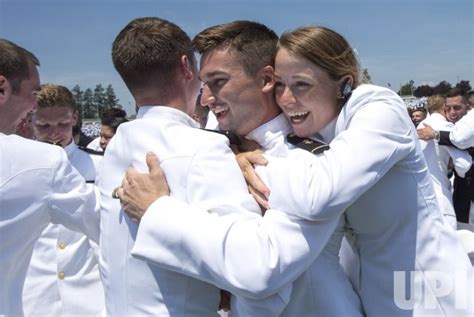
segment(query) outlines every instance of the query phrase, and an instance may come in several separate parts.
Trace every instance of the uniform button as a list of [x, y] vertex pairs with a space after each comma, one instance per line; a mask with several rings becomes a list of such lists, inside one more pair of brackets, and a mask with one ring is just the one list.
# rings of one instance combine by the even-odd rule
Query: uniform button
[[65, 249], [66, 245], [64, 242], [60, 242], [59, 244], [59, 248], [61, 249]]
[[58, 275], [59, 279], [61, 279], [61, 280], [65, 278], [65, 273], [63, 272], [59, 272]]

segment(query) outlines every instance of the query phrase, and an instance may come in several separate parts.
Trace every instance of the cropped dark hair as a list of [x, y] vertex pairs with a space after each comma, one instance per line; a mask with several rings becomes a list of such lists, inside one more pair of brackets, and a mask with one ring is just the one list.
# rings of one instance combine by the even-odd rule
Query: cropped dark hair
[[260, 69], [268, 65], [274, 65], [274, 59], [276, 52], [276, 45], [278, 38], [276, 33], [264, 25], [256, 22], [237, 20], [229, 23], [218, 25], [205, 29], [194, 37], [193, 42], [193, 46], [196, 51], [202, 55], [207, 53], [216, 49], [228, 49], [230, 53], [240, 61], [246, 74], [252, 76], [256, 74]]
[[162, 89], [172, 85], [177, 67], [179, 65], [181, 56], [186, 55], [192, 64], [194, 61], [194, 55], [190, 39], [184, 31], [175, 24], [166, 20], [155, 17], [144, 17], [135, 19], [122, 29], [113, 42], [112, 53], [113, 64], [127, 86], [133, 94], [136, 89], [140, 88], [156, 86]]

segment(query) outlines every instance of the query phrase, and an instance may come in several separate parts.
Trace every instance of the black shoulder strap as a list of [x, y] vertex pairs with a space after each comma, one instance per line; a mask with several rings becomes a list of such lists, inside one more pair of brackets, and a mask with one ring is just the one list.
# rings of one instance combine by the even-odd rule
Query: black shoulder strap
[[330, 148], [329, 145], [318, 141], [307, 138], [303, 138], [299, 137], [292, 133], [291, 133], [287, 135], [287, 141], [291, 144], [297, 147], [305, 150], [310, 152], [314, 154], [319, 154]]
[[440, 135], [440, 138], [438, 143], [441, 145], [454, 146], [451, 141], [449, 136], [450, 132], [448, 131], [439, 131]]
[[239, 138], [236, 134], [229, 132], [231, 131], [226, 131], [207, 129], [203, 129], [203, 130], [220, 134], [225, 136], [228, 138], [230, 145], [234, 145], [238, 146], [241, 145], [240, 139]]
[[79, 149], [83, 151], [89, 153], [87, 154], [96, 155], [103, 156], [104, 154], [105, 153], [101, 151], [97, 151], [83, 146], [78, 146]]

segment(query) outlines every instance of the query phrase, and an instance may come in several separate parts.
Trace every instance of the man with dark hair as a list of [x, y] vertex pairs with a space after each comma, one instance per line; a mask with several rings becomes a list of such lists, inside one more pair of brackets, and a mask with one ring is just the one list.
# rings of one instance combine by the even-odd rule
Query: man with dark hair
[[[159, 242], [152, 239], [164, 232], [156, 227], [163, 225], [165, 217], [172, 228], [182, 208], [168, 201], [168, 206], [159, 205], [164, 201], [157, 201], [156, 208], [145, 215], [141, 221], [136, 242], [132, 253], [153, 263], [164, 263], [186, 274], [195, 274], [200, 278], [230, 291], [234, 294], [231, 307], [233, 315], [246, 316], [357, 316], [363, 314], [359, 299], [339, 264], [339, 247], [344, 231], [344, 217], [339, 217], [325, 223], [311, 222], [289, 215], [289, 210], [271, 211], [262, 218], [257, 215], [248, 215], [244, 225], [235, 227], [240, 234], [232, 234], [220, 240], [224, 258], [212, 256], [205, 243], [195, 247], [184, 247], [180, 258], [190, 265], [182, 266], [161, 247], [155, 248], [157, 244], [174, 245], [174, 236], [170, 236], [170, 240], [158, 238]], [[277, 35], [263, 24], [249, 21], [236, 21], [208, 28], [197, 34], [193, 41], [194, 48], [202, 54], [201, 61], [200, 77], [204, 85], [200, 102], [215, 114], [220, 129], [229, 130], [257, 142], [265, 153], [280, 157], [314, 155], [307, 151], [296, 148], [285, 140], [286, 135], [291, 132], [291, 126], [276, 103], [274, 95], [273, 58], [276, 51]], [[305, 269], [295, 264], [294, 255], [308, 248], [308, 239], [310, 244], [318, 244], [311, 254], [320, 256], [315, 260], [309, 261]], [[195, 233], [198, 228], [177, 233], [178, 241], [202, 241]], [[233, 239], [249, 242], [250, 248], [224, 247], [228, 241], [231, 246]], [[270, 274], [272, 282], [268, 289], [261, 290], [260, 277], [268, 277]], [[240, 262], [247, 258], [255, 258], [258, 264], [246, 266]], [[262, 313], [273, 306], [273, 315]], [[174, 175], [175, 171], [168, 171], [167, 178]], [[185, 221], [180, 221], [183, 229], [187, 227]], [[207, 227], [204, 219], [200, 230]], [[218, 232], [225, 236], [227, 231], [223, 229]], [[273, 175], [263, 174], [270, 181]], [[154, 247], [144, 248], [146, 242]], [[311, 230], [311, 236], [304, 235]], [[256, 227], [264, 229], [253, 231]], [[190, 258], [197, 259], [188, 263]], [[277, 210], [280, 206], [271, 206]], [[190, 210], [196, 206], [188, 206]]]
[[426, 110], [423, 108], [416, 108], [411, 111], [411, 119], [413, 123], [415, 126], [416, 127], [424, 120], [426, 119]]
[[[98, 246], [81, 233], [73, 231], [59, 224], [49, 224], [36, 243], [25, 283], [23, 294], [23, 304], [26, 315], [76, 315], [99, 316], [104, 307], [104, 295], [98, 268]], [[95, 183], [101, 164], [102, 156], [92, 151], [81, 148], [73, 142], [73, 129], [79, 116], [75, 100], [71, 92], [66, 87], [53, 84], [42, 85], [41, 89], [37, 94], [37, 108], [32, 117], [33, 128], [36, 140], [54, 144], [64, 148], [70, 162], [91, 186]]]
[[30, 52], [7, 40], [0, 39], [0, 182], [0, 315], [23, 315], [22, 302], [22, 291], [25, 277], [35, 242], [43, 230], [50, 222], [63, 224], [69, 228], [82, 231], [97, 242], [99, 238], [99, 221], [94, 190], [86, 185], [83, 178], [70, 164], [64, 151], [58, 147], [22, 138], [12, 134], [21, 120], [29, 112], [35, 109], [37, 104], [35, 95], [40, 89], [39, 75], [36, 67], [39, 63], [37, 58]]
[[[185, 202], [211, 210], [216, 213], [259, 213], [260, 209], [248, 193], [246, 185], [233, 154], [228, 147], [227, 139], [222, 135], [198, 129], [197, 124], [191, 117], [194, 112], [195, 102], [200, 86], [196, 64], [190, 38], [177, 25], [159, 18], [139, 18], [130, 22], [117, 36], [112, 46], [112, 57], [114, 65], [135, 99], [138, 111], [136, 120], [122, 124], [107, 146], [99, 185], [101, 194], [101, 255], [100, 268], [105, 289], [107, 314], [113, 316], [123, 314], [134, 316], [142, 315], [155, 316], [217, 316], [220, 289], [208, 283], [131, 257], [130, 252], [135, 240], [138, 227], [135, 221], [124, 214], [119, 201], [112, 198], [110, 194], [116, 186], [120, 185], [127, 169], [132, 166], [140, 170], [146, 171], [145, 154], [155, 152], [162, 159], [161, 164], [164, 170], [173, 172], [168, 179], [170, 187], [175, 195]], [[179, 249], [172, 256], [179, 256]]]

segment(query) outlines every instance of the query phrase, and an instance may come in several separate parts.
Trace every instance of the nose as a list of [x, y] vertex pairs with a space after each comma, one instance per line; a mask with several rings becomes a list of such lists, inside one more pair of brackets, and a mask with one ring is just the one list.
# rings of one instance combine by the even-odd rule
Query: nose
[[38, 105], [36, 96], [35, 95], [34, 101], [32, 103], [30, 112], [32, 112], [36, 110]]
[[291, 105], [296, 103], [296, 99], [293, 93], [289, 87], [287, 86], [285, 86], [282, 90], [277, 96], [279, 104], [285, 106]]
[[216, 99], [212, 92], [207, 85], [204, 85], [203, 88], [201, 98], [201, 105], [203, 106], [212, 107], [216, 100]]

